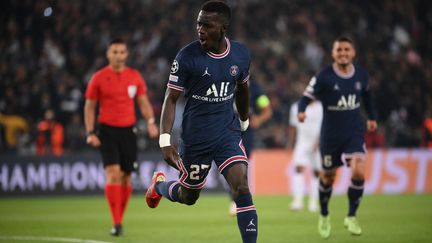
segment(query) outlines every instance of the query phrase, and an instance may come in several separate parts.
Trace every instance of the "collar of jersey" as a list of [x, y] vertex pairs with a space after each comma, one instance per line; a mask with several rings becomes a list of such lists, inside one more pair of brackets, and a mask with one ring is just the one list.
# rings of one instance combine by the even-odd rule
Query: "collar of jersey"
[[207, 56], [208, 55], [213, 58], [218, 59], [220, 59], [225, 57], [229, 54], [230, 50], [230, 42], [228, 38], [226, 36], [225, 38], [227, 45], [227, 47], [225, 51], [224, 52], [220, 54], [216, 54], [212, 52], [207, 52]]
[[347, 74], [344, 74], [337, 70], [338, 69], [334, 66], [337, 64], [333, 64], [332, 67], [337, 76], [339, 76], [339, 77], [344, 79], [348, 79], [354, 76], [355, 72], [355, 68], [354, 64], [350, 64], [353, 65], [353, 68], [351, 72]]
[[121, 74], [129, 67], [126, 66], [122, 69], [124, 70], [117, 72], [119, 71], [114, 71], [109, 64], [105, 67], [112, 73], [117, 74]]

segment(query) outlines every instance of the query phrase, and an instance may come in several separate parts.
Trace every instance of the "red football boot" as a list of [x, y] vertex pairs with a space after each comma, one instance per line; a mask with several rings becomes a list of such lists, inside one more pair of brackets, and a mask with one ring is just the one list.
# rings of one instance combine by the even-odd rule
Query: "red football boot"
[[159, 182], [164, 182], [165, 180], [165, 174], [162, 172], [155, 172], [152, 178], [152, 183], [149, 187], [146, 193], [146, 199], [147, 205], [151, 208], [156, 208], [158, 205], [162, 197], [162, 195], [160, 195], [156, 192], [155, 187], [156, 183]]

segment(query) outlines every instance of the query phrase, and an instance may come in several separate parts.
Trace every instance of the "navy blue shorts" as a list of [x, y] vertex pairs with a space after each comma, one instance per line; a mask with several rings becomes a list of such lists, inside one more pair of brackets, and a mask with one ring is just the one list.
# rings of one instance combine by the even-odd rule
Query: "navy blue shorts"
[[247, 155], [249, 159], [254, 148], [254, 128], [249, 127], [246, 131], [242, 132], [241, 133], [242, 138], [244, 147]]
[[352, 136], [344, 140], [341, 140], [337, 142], [333, 142], [322, 139], [320, 143], [320, 148], [322, 159], [322, 168], [325, 170], [331, 170], [339, 167], [345, 164], [345, 165], [349, 166], [348, 161], [354, 156], [361, 156], [365, 157], [366, 153], [366, 149], [363, 136]]
[[191, 189], [201, 189], [204, 185], [213, 161], [218, 168], [218, 171], [222, 174], [231, 166], [238, 163], [243, 163], [247, 165], [248, 161], [244, 147], [242, 143], [241, 137], [239, 132], [234, 132], [225, 135], [218, 142], [208, 146], [188, 146], [183, 144], [179, 146], [179, 151], [181, 159], [178, 163], [180, 170], [179, 181], [182, 186]]

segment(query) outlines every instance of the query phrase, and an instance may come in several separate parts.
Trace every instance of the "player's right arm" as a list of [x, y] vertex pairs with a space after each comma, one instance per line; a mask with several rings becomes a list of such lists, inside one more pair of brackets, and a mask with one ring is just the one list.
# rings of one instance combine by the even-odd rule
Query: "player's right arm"
[[192, 60], [194, 57], [188, 58], [184, 56], [187, 55], [185, 49], [182, 49], [177, 55], [171, 66], [171, 71], [168, 80], [167, 88], [162, 108], [160, 123], [160, 131], [159, 144], [162, 151], [164, 160], [171, 166], [179, 170], [177, 163], [180, 159], [180, 157], [176, 149], [171, 145], [170, 140], [170, 136], [173, 126], [175, 118], [176, 105], [179, 98], [185, 89], [185, 82], [190, 78], [189, 65], [188, 60]]
[[182, 93], [181, 91], [169, 88], [167, 88], [164, 101], [162, 108], [160, 123], [160, 138], [159, 142], [163, 155], [165, 161], [171, 166], [178, 169], [177, 162], [180, 158], [180, 157], [176, 149], [171, 145], [169, 140], [173, 125], [175, 117], [175, 113], [177, 101]]
[[303, 96], [300, 100], [298, 106], [298, 112], [297, 117], [299, 121], [300, 122], [304, 122], [306, 118], [306, 114], [305, 112], [306, 108], [308, 105], [312, 100], [312, 99], [306, 96]]
[[320, 76], [319, 74], [318, 77], [314, 76], [315, 77], [312, 77], [301, 98], [298, 104], [298, 112], [297, 117], [299, 121], [300, 122], [304, 122], [305, 118], [306, 120], [306, 115], [305, 111], [307, 107], [311, 101], [316, 99], [316, 95], [319, 93], [322, 88], [322, 86], [318, 81], [318, 80]]

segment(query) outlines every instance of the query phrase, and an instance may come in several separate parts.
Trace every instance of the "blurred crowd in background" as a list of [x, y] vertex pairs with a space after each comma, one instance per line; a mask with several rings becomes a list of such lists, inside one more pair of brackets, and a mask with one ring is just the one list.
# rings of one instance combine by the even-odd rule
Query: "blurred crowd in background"
[[[188, 43], [197, 39], [196, 28], [196, 17], [202, 2], [182, 0], [91, 0], [62, 1], [46, 0], [1, 0], [0, 51], [0, 151], [22, 154], [61, 154], [86, 149], [83, 121], [83, 105], [85, 88], [93, 73], [107, 64], [105, 52], [109, 40], [114, 37], [120, 37], [127, 41], [129, 48], [129, 65], [140, 70], [147, 83], [156, 116], [159, 117], [171, 64], [178, 50]], [[432, 2], [424, 0], [343, 1], [339, 0], [315, 1], [311, 0], [274, 1], [256, 0], [233, 0], [228, 2], [233, 8], [233, 18], [228, 37], [246, 43], [252, 54], [251, 76], [260, 84], [271, 100], [274, 116], [256, 134], [256, 147], [283, 148], [287, 145], [287, 131], [290, 105], [298, 99], [312, 76], [331, 61], [330, 53], [332, 42], [338, 36], [347, 34], [355, 40], [357, 51], [356, 61], [369, 70], [371, 87], [374, 94], [380, 128], [376, 134], [367, 134], [367, 142], [369, 147], [409, 147], [432, 146]], [[158, 149], [156, 141], [148, 141], [146, 135], [142, 133], [139, 144], [141, 150]], [[138, 126], [144, 131], [145, 122], [139, 121]]]

